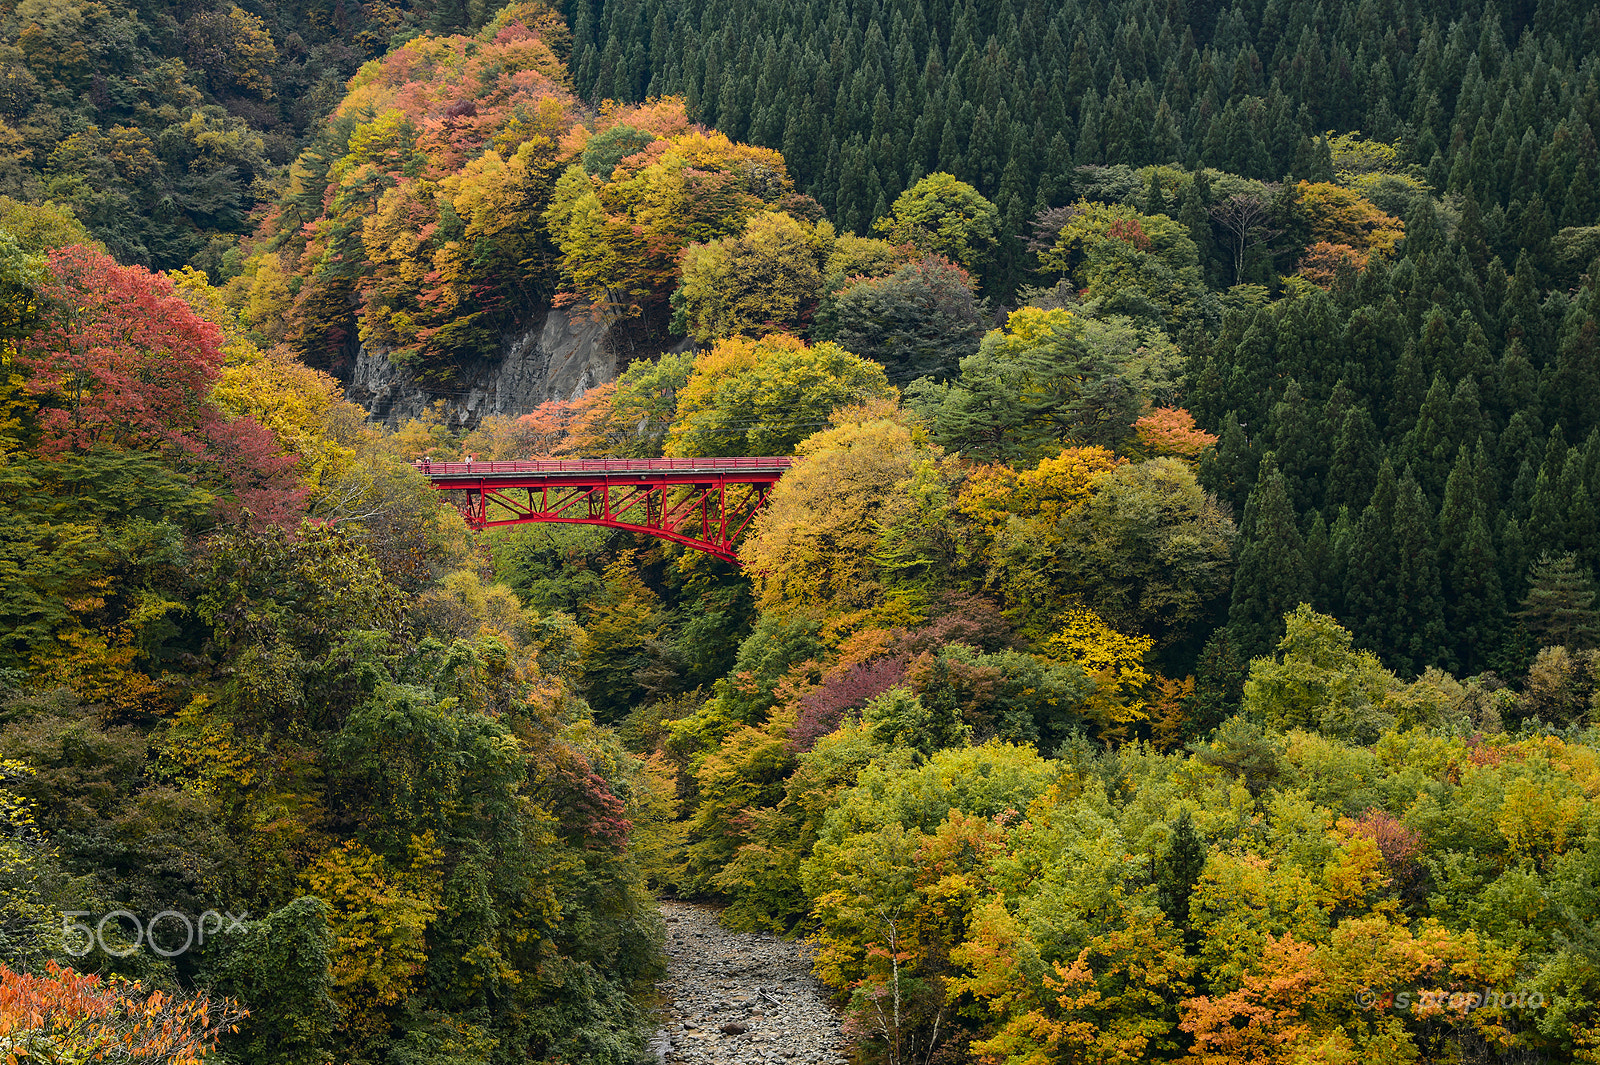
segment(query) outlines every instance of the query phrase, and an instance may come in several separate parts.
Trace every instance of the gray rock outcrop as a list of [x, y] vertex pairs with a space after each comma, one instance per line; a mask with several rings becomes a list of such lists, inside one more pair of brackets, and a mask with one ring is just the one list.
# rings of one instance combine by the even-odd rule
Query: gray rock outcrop
[[371, 418], [392, 428], [421, 415], [434, 401], [444, 401], [451, 425], [471, 428], [488, 415], [520, 415], [549, 400], [572, 398], [617, 376], [618, 362], [605, 325], [588, 320], [582, 307], [551, 308], [523, 329], [506, 337], [498, 357], [475, 359], [461, 365], [452, 384], [441, 387], [417, 381], [409, 369], [391, 362], [386, 351], [363, 345], [343, 381], [349, 399], [365, 408]]

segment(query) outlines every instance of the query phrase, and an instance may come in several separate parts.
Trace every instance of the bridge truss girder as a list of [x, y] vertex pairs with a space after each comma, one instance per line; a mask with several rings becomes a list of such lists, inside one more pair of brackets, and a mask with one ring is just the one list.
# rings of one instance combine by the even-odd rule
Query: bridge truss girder
[[739, 565], [734, 545], [764, 503], [777, 477], [744, 477], [719, 476], [688, 482], [673, 478], [600, 479], [590, 482], [504, 483], [504, 478], [485, 478], [475, 483], [458, 478], [435, 484], [448, 494], [472, 529], [532, 523], [588, 524], [635, 532], [687, 546]]

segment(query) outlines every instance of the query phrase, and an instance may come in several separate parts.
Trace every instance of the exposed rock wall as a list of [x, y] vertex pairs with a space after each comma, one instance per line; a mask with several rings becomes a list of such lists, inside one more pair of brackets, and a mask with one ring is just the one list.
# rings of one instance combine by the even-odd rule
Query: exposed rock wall
[[486, 416], [524, 414], [550, 399], [567, 399], [617, 376], [617, 360], [605, 326], [587, 320], [581, 308], [551, 308], [524, 329], [506, 337], [498, 357], [473, 360], [462, 365], [453, 384], [439, 387], [417, 382], [409, 370], [391, 362], [386, 352], [363, 345], [343, 381], [349, 399], [365, 408], [373, 420], [394, 427], [421, 414], [433, 401], [444, 401], [453, 425], [473, 427]]

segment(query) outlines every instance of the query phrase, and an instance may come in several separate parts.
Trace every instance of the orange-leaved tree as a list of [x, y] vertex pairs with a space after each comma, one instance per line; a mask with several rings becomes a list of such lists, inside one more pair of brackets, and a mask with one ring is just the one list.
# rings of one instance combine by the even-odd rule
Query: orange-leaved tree
[[1404, 235], [1404, 224], [1355, 192], [1336, 184], [1301, 181], [1296, 187], [1297, 207], [1309, 224], [1313, 243], [1322, 242], [1332, 245], [1343, 245], [1353, 249], [1365, 260], [1370, 255], [1388, 256]]
[[1133, 1065], [1150, 1059], [1152, 1053], [1173, 1048], [1174, 1024], [1168, 1003], [1189, 990], [1188, 978], [1194, 963], [1183, 954], [1181, 936], [1160, 912], [1124, 896], [1119, 887], [1115, 892], [1121, 923], [1096, 935], [1068, 962], [1040, 958], [1046, 947], [1032, 937], [1026, 925], [997, 900], [979, 908], [971, 920], [968, 937], [954, 955], [973, 975], [952, 981], [952, 992], [968, 992], [999, 1019], [993, 1034], [971, 1045], [977, 1059], [987, 1065], [1045, 1065], [1060, 1062], [1087, 1065]]
[[1314, 946], [1287, 933], [1278, 937], [1267, 934], [1261, 964], [1244, 974], [1241, 987], [1224, 995], [1191, 997], [1182, 1004], [1183, 1020], [1180, 1027], [1193, 1038], [1191, 1053], [1183, 1060], [1189, 1065], [1269, 1065], [1287, 1059], [1292, 1051], [1310, 1038], [1313, 1030], [1302, 1015], [1324, 994], [1324, 976], [1313, 958]]
[[24, 1062], [145, 1061], [167, 1065], [196, 1065], [215, 1049], [223, 1034], [233, 1031], [246, 1013], [233, 999], [214, 999], [202, 993], [176, 994], [145, 988], [139, 982], [79, 973], [50, 961], [43, 976], [20, 973], [0, 964], [0, 1044], [7, 1065]]
[[1330, 288], [1341, 270], [1347, 267], [1357, 272], [1364, 269], [1371, 253], [1361, 251], [1349, 245], [1318, 241], [1310, 246], [1302, 257], [1297, 275], [1322, 288]]
[[1193, 416], [1184, 408], [1163, 408], [1154, 409], [1134, 422], [1135, 431], [1142, 446], [1155, 455], [1170, 455], [1192, 460], [1216, 444], [1218, 437], [1197, 428]]

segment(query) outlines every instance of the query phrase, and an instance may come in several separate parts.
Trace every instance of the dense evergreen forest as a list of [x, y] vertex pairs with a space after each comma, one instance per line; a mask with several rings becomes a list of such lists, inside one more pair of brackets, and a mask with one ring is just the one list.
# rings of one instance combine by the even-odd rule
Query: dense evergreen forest
[[[469, 1065], [637, 1061], [664, 961], [656, 895], [717, 902], [728, 925], [811, 937], [863, 1063], [1600, 1063], [1600, 156], [1600, 12], [1577, 1], [1300, 3], [606, 0], [266, 5], [23, 0], [0, 3], [0, 992], [0, 1043], [14, 1060]], [[794, 456], [730, 563], [677, 544], [588, 525], [471, 529], [412, 463], [467, 454], [479, 459]], [[363, 351], [450, 397], [466, 360], [491, 358], [554, 305], [604, 325], [625, 370], [585, 394], [467, 423], [444, 402], [394, 431], [373, 427], [337, 383]]]

